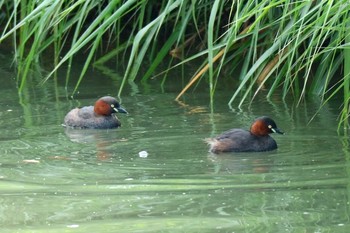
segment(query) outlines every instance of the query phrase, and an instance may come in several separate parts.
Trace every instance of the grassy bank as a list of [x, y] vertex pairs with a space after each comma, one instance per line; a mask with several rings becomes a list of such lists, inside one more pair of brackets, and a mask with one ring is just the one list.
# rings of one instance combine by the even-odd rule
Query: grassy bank
[[[221, 80], [222, 75], [239, 81], [238, 89], [232, 89], [232, 98], [227, 101], [232, 104], [239, 98], [240, 105], [247, 101], [249, 96], [254, 96], [262, 89], [267, 90], [267, 97], [271, 96], [277, 88], [283, 90], [282, 98], [292, 94], [297, 101], [302, 101], [308, 95], [317, 95], [325, 102], [339, 94], [345, 97], [340, 114], [340, 125], [348, 125], [350, 93], [349, 79], [350, 69], [350, 14], [350, 4], [348, 0], [330, 1], [212, 1], [208, 0], [200, 1], [173, 0], [167, 1], [138, 1], [134, 0], [116, 1], [98, 1], [94, 0], [74, 1], [38, 1], [24, 0], [22, 1], [0, 1], [1, 12], [0, 23], [1, 31], [0, 44], [7, 40], [12, 41], [15, 61], [18, 68], [20, 91], [26, 83], [26, 78], [32, 65], [40, 63], [44, 53], [49, 50], [53, 53], [51, 64], [55, 65], [44, 80], [52, 76], [62, 64], [70, 65], [75, 55], [83, 50], [87, 53], [85, 64], [76, 87], [83, 81], [84, 74], [87, 68], [94, 63], [103, 63], [113, 59], [127, 59], [128, 63], [119, 91], [120, 96], [126, 82], [130, 80], [140, 80], [145, 81], [154, 75], [157, 68], [167, 56], [172, 58], [168, 69], [193, 61], [202, 62], [193, 77], [188, 77], [188, 83], [183, 90], [179, 90], [179, 98], [203, 78], [208, 81], [210, 100], [214, 103], [216, 86]], [[145, 73], [140, 73], [140, 66], [146, 59], [150, 64]]]

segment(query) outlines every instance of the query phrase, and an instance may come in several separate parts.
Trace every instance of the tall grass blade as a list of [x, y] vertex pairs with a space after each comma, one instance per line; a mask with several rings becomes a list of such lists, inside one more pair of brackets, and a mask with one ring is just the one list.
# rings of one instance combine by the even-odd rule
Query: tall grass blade
[[[15, 53], [14, 59], [18, 68], [19, 92], [23, 91], [30, 71], [42, 62], [43, 54], [53, 51], [47, 63], [55, 65], [46, 77], [42, 79], [43, 83], [48, 79], [65, 63], [68, 67], [66, 86], [70, 80], [70, 69], [77, 54], [86, 53], [85, 62], [74, 88], [73, 94], [84, 79], [87, 69], [93, 64], [97, 66], [112, 60], [120, 61], [121, 54], [128, 59], [124, 75], [118, 91], [120, 97], [126, 82], [147, 81], [161, 65], [164, 60], [168, 66], [162, 74], [166, 73], [170, 70], [199, 59], [197, 71], [191, 78], [188, 74], [182, 81], [186, 83], [176, 99], [180, 98], [187, 90], [195, 85], [207, 74], [209, 89], [209, 96], [212, 109], [217, 88], [225, 77], [233, 77], [234, 87], [228, 104], [241, 106], [248, 100], [253, 101], [255, 96], [264, 88], [267, 99], [278, 89], [282, 90], [281, 99], [291, 95], [300, 103], [308, 95], [319, 95], [323, 105], [341, 93], [344, 101], [340, 118], [341, 126], [348, 127], [350, 93], [349, 89], [350, 61], [349, 47], [350, 4], [348, 0], [313, 1], [267, 0], [262, 1], [176, 0], [153, 2], [142, 0], [126, 0], [96, 1], [92, 0], [62, 1], [43, 0], [39, 1], [0, 1], [0, 6], [4, 14], [0, 14], [0, 44], [11, 39]], [[146, 69], [140, 69], [146, 60], [151, 65]], [[164, 76], [160, 85], [167, 81]]]

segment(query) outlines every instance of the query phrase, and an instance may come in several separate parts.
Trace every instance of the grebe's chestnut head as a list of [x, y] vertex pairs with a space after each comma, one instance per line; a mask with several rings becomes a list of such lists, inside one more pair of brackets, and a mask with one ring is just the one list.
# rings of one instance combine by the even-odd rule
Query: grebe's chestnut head
[[250, 131], [253, 135], [260, 136], [265, 136], [271, 133], [285, 134], [279, 128], [278, 130], [276, 123], [270, 118], [266, 116], [263, 116], [256, 119], [251, 126]]
[[123, 108], [120, 105], [118, 101], [114, 98], [110, 96], [105, 96], [103, 97], [102, 97], [95, 102], [94, 108], [94, 112], [98, 115], [110, 116], [113, 113], [127, 113], [127, 111]]

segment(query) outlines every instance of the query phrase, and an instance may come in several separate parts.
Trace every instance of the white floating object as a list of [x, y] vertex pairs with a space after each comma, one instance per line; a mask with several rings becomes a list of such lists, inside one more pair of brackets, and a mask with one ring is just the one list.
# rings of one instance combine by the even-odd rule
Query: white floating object
[[40, 161], [35, 159], [28, 159], [21, 161], [24, 163], [29, 163], [27, 164], [31, 163], [35, 164], [40, 163]]
[[148, 156], [148, 152], [146, 151], [140, 151], [139, 153], [139, 157], [142, 158], [147, 158]]

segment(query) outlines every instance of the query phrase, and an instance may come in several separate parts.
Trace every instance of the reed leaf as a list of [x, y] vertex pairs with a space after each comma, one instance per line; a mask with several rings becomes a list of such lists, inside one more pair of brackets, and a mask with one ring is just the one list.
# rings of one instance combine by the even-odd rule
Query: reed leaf
[[[350, 96], [349, 90], [350, 60], [349, 48], [350, 4], [349, 0], [293, 1], [289, 0], [255, 1], [179, 0], [162, 1], [148, 0], [124, 0], [98, 1], [94, 0], [60, 1], [43, 0], [39, 1], [22, 0], [24, 1], [0, 1], [0, 7], [6, 15], [0, 18], [1, 33], [0, 44], [7, 40], [11, 40], [15, 51], [14, 59], [18, 68], [19, 92], [26, 84], [28, 75], [33, 64], [40, 65], [43, 54], [53, 48], [53, 68], [43, 80], [43, 84], [48, 79], [64, 64], [70, 67], [76, 55], [87, 51], [86, 61], [73, 90], [73, 94], [84, 80], [86, 71], [93, 63], [97, 66], [104, 64], [113, 59], [117, 59], [122, 55], [128, 58], [125, 71], [118, 92], [121, 96], [126, 83], [141, 80], [145, 82], [150, 79], [164, 62], [169, 65], [162, 74], [196, 60], [197, 70], [195, 74], [184, 77], [186, 85], [179, 92], [178, 99], [202, 80], [208, 82], [210, 103], [213, 110], [217, 87], [225, 77], [233, 79], [235, 83], [231, 98], [227, 100], [229, 105], [241, 106], [248, 101], [254, 101], [254, 97], [264, 88], [267, 99], [279, 88], [282, 92], [281, 99], [291, 95], [300, 103], [309, 95], [319, 95], [322, 101], [321, 106], [331, 99], [341, 94], [344, 101], [340, 114], [340, 123], [347, 128]], [[140, 69], [146, 61], [149, 65], [147, 69]], [[66, 86], [70, 80], [70, 73], [68, 68]]]

